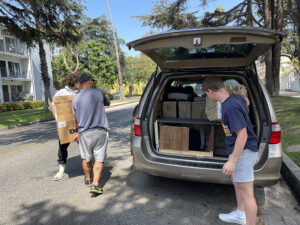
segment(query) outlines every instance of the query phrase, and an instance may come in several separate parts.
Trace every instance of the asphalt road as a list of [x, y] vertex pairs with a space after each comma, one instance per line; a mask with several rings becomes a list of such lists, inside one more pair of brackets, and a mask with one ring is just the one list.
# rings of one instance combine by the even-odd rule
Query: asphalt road
[[[67, 176], [60, 181], [52, 180], [58, 168], [57, 161], [57, 150], [58, 144], [55, 125], [54, 121], [8, 130], [0, 130], [0, 224], [10, 225], [21, 224], [59, 224], [63, 225], [76, 224], [129, 224], [151, 225], [182, 224], [223, 225], [217, 218], [218, 213], [231, 211], [235, 206], [233, 186], [192, 182], [168, 179], [141, 174], [132, 168], [132, 158], [130, 154], [129, 139], [131, 113], [135, 104], [112, 108], [107, 110], [111, 128], [108, 150], [108, 154], [100, 184], [104, 185], [104, 194], [97, 197], [91, 197], [88, 188], [83, 185], [83, 175], [77, 143], [70, 144], [69, 157], [66, 170]], [[266, 204], [259, 217], [260, 224], [271, 225], [295, 225], [300, 224], [300, 205], [283, 179], [276, 185], [265, 189], [266, 195]]]

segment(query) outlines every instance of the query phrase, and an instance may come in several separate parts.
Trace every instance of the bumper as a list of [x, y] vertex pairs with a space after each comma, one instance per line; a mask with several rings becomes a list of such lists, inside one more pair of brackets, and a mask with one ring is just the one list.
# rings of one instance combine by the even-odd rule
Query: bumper
[[[202, 168], [196, 167], [184, 166], [173, 164], [160, 163], [149, 160], [144, 156], [140, 148], [132, 148], [133, 158], [133, 165], [136, 170], [146, 174], [176, 179], [188, 180], [202, 182], [211, 183], [230, 184], [231, 182], [230, 177], [224, 176], [221, 169], [214, 169]], [[269, 158], [262, 168], [255, 170], [255, 185], [264, 187], [273, 185], [277, 183], [280, 178], [280, 171], [282, 159], [280, 156], [276, 158]]]

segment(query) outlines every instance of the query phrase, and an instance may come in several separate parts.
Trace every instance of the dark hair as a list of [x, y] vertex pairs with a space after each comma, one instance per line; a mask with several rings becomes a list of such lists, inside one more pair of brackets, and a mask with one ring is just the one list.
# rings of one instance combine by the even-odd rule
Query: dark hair
[[71, 73], [67, 74], [66, 79], [67, 86], [70, 87], [70, 88], [75, 86], [75, 83], [79, 82], [80, 72], [76, 71], [74, 72], [69, 72]]
[[220, 77], [212, 76], [208, 76], [210, 77], [207, 77], [203, 80], [202, 85], [202, 91], [205, 92], [209, 89], [214, 90], [212, 91], [217, 91], [221, 88], [225, 87], [224, 86], [222, 79]]

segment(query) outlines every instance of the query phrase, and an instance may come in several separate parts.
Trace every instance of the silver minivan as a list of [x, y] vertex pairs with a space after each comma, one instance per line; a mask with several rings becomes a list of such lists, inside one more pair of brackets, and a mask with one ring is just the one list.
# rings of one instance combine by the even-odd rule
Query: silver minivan
[[170, 31], [146, 37], [127, 43], [128, 47], [143, 53], [155, 61], [160, 69], [154, 72], [146, 87], [138, 105], [134, 109], [132, 118], [131, 147], [134, 168], [142, 173], [171, 178], [213, 183], [231, 183], [230, 178], [222, 175], [222, 168], [228, 157], [225, 151], [225, 137], [221, 122], [218, 118], [219, 105], [212, 105], [201, 89], [203, 79], [208, 76], [217, 76], [222, 78], [229, 91], [234, 92], [234, 88], [243, 84], [247, 89], [248, 97], [250, 101], [249, 115], [255, 131], [259, 148], [259, 155], [255, 168], [255, 185], [263, 187], [273, 185], [279, 180], [282, 160], [281, 129], [278, 123], [268, 94], [256, 71], [255, 60], [269, 47], [277, 40], [281, 40], [284, 34], [273, 30], [244, 27], [213, 27]]

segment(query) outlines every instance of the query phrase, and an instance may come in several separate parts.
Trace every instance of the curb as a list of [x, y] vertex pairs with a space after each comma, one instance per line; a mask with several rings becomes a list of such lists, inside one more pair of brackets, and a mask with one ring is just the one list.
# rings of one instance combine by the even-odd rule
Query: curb
[[[38, 124], [42, 122], [45, 122], [50, 121], [55, 119], [53, 118], [49, 118], [51, 119], [45, 119], [37, 121], [29, 122], [15, 125], [7, 126], [9, 127], [4, 127], [0, 128], [0, 131], [5, 130], [13, 129], [19, 127], [27, 126], [29, 125]], [[108, 107], [107, 109], [112, 108], [119, 106], [126, 105], [126, 104], [130, 104], [135, 103], [140, 101], [138, 99], [137, 101], [133, 101], [129, 102], [119, 103], [119, 104], [117, 103]]]
[[281, 173], [289, 185], [300, 198], [300, 169], [284, 152], [283, 154], [283, 161], [281, 169]]

